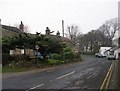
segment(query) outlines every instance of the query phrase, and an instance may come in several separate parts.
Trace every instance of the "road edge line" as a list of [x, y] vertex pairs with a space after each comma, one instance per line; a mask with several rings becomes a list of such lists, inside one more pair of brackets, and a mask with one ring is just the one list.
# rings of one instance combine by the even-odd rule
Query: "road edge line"
[[111, 70], [113, 63], [113, 61], [108, 71], [106, 77], [105, 75], [105, 79], [104, 79], [100, 88], [100, 91], [102, 91], [103, 87], [104, 87], [105, 83], [106, 82]]
[[110, 82], [110, 80], [112, 76], [113, 71], [115, 63], [114, 61], [113, 63], [110, 75], [106, 84], [105, 91], [108, 87]]

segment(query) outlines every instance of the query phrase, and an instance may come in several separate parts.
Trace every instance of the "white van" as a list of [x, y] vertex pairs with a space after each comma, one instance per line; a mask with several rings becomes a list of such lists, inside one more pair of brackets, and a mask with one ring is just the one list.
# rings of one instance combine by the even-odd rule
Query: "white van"
[[108, 51], [107, 57], [109, 61], [110, 59], [115, 60], [116, 59], [116, 55], [115, 55], [114, 51]]
[[102, 53], [102, 57], [106, 57], [107, 55], [107, 51], [111, 49], [111, 47], [100, 47], [99, 52], [101, 55]]

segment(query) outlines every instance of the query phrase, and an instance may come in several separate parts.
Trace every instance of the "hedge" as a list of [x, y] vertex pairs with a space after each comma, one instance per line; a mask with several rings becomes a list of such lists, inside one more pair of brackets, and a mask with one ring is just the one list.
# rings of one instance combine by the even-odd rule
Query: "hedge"
[[72, 52], [65, 52], [64, 55], [65, 55], [65, 59], [74, 59], [74, 56]]
[[48, 64], [53, 65], [59, 64], [59, 60], [49, 59], [48, 60]]
[[10, 59], [11, 59], [9, 54], [7, 53], [2, 53], [2, 64], [3, 66], [9, 63]]
[[14, 61], [16, 62], [24, 60], [27, 61], [29, 60], [29, 56], [25, 55], [21, 55], [11, 56], [7, 53], [2, 53], [2, 62], [3, 66], [6, 65], [11, 62]]
[[67, 47], [64, 49], [64, 52], [72, 52], [71, 48]]
[[61, 59], [61, 55], [57, 54], [52, 54], [51, 57], [51, 59], [60, 60]]

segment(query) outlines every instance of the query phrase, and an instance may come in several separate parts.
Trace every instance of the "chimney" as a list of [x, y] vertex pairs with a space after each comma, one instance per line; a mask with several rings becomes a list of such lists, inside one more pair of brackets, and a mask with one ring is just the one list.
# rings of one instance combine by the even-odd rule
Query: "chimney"
[[49, 35], [50, 34], [50, 30], [49, 27], [46, 27], [46, 35]]
[[55, 34], [58, 36], [60, 36], [60, 32], [59, 31]]
[[20, 30], [23, 31], [24, 31], [24, 26], [21, 20], [21, 23], [19, 27]]

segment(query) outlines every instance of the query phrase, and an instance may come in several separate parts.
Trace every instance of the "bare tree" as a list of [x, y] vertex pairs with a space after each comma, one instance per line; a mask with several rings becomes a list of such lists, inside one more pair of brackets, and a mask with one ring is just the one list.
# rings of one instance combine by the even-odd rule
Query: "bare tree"
[[88, 52], [86, 51], [93, 52], [98, 52], [98, 51], [101, 45], [102, 46], [109, 46], [110, 45], [108, 41], [110, 39], [106, 36], [105, 36], [103, 32], [99, 30], [92, 30], [86, 34], [83, 34], [81, 35], [77, 38], [79, 45], [80, 43], [79, 47], [80, 45], [79, 49], [80, 47], [80, 51], [83, 51]]
[[109, 40], [112, 45], [112, 40], [115, 36], [116, 31], [117, 33], [118, 27], [118, 18], [114, 18], [109, 20], [108, 20], [98, 29], [104, 32], [104, 34], [110, 38], [110, 40]]
[[29, 27], [28, 25], [24, 25], [24, 31], [25, 33], [29, 33], [30, 32]]
[[[29, 27], [28, 25], [24, 25], [23, 32], [28, 33], [30, 32]], [[13, 25], [19, 29], [19, 25], [21, 24], [15, 24]]]
[[80, 30], [78, 26], [76, 25], [72, 25], [67, 27], [65, 35], [73, 42], [73, 45], [75, 45], [77, 37], [78, 37], [79, 34], [80, 36]]

